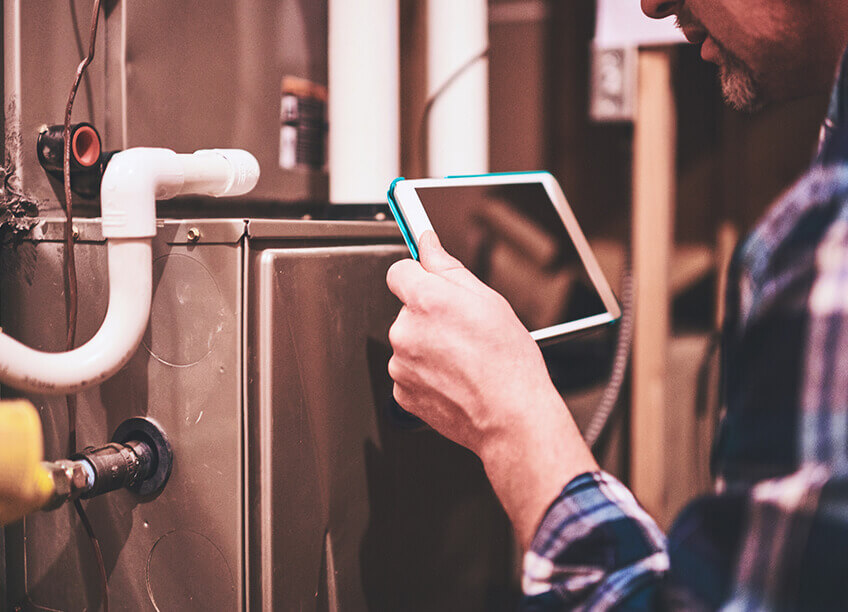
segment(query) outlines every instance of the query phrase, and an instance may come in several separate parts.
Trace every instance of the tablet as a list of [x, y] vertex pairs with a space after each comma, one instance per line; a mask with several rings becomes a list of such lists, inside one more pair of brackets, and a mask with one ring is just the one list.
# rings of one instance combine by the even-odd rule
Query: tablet
[[418, 242], [424, 231], [434, 229], [444, 247], [482, 281], [505, 297], [534, 339], [541, 341], [615, 322], [621, 315], [620, 307], [589, 246], [556, 179], [549, 172], [523, 172], [413, 180], [397, 179], [390, 186], [388, 196], [390, 206], [413, 258], [418, 260]]

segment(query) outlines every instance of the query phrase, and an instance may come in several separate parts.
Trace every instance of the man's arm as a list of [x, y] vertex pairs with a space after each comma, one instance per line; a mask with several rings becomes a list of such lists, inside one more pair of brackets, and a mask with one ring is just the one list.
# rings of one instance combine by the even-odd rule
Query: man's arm
[[[787, 347], [801, 356], [797, 363], [800, 388], [791, 400], [797, 470], [789, 476], [759, 482], [749, 490], [747, 513], [739, 521], [746, 526], [739, 552], [729, 609], [848, 609], [848, 594], [845, 579], [848, 574], [848, 345], [848, 164], [842, 162], [829, 166], [812, 169], [783, 198], [760, 225], [749, 248], [745, 250], [746, 261], [763, 264], [745, 266], [756, 271], [745, 283], [752, 288], [750, 319], [742, 334], [743, 347], [751, 347], [762, 333], [778, 337], [783, 329], [798, 329], [797, 341]], [[761, 355], [764, 366], [773, 366], [772, 373], [761, 367], [762, 378], [747, 381], [750, 389], [759, 392], [776, 377], [788, 374]], [[761, 409], [770, 418], [779, 417], [779, 407], [751, 402], [747, 410]], [[760, 254], [755, 247], [768, 243], [775, 235], [781, 238], [773, 249]], [[846, 143], [844, 130], [831, 136], [839, 144]], [[843, 160], [848, 151], [831, 151]]]
[[511, 520], [526, 552], [523, 607], [529, 611], [584, 606], [601, 608], [628, 603], [644, 609], [650, 605], [656, 585], [668, 566], [663, 535], [625, 487], [599, 469], [556, 388], [552, 384], [539, 348], [503, 298], [482, 283], [442, 249], [432, 231], [420, 240], [421, 264], [408, 259], [397, 263], [388, 271], [388, 286], [405, 304], [389, 334], [394, 354], [388, 365], [398, 403], [441, 433], [479, 455], [494, 489]]
[[387, 283], [404, 305], [388, 335], [394, 351], [388, 370], [395, 383], [394, 394], [399, 404], [450, 439], [470, 449], [480, 457], [494, 489], [509, 516], [525, 549], [530, 543], [546, 509], [569, 481], [579, 474], [599, 469], [549, 376], [539, 348], [504, 299], [481, 282], [442, 249], [434, 232], [427, 232], [420, 241], [421, 264], [408, 259], [395, 263], [388, 272]]

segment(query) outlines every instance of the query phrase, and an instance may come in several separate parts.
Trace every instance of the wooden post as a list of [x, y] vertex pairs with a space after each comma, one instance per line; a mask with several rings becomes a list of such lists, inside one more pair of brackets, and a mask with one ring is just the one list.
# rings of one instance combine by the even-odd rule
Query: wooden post
[[670, 330], [669, 267], [673, 251], [673, 224], [676, 187], [676, 114], [672, 82], [671, 49], [646, 49], [639, 52], [638, 95], [634, 137], [632, 238], [635, 287], [634, 336], [632, 373], [631, 460], [631, 482], [634, 493], [647, 510], [665, 527], [670, 521], [667, 505], [668, 449], [667, 422], [669, 417], [665, 401], [667, 343]]

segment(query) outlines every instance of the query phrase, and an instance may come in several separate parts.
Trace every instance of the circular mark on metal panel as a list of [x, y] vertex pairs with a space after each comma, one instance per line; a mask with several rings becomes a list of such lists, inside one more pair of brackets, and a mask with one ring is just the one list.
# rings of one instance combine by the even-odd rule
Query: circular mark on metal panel
[[179, 530], [167, 533], [155, 543], [148, 558], [147, 571], [147, 587], [150, 600], [157, 612], [185, 611], [236, 610], [236, 591], [230, 567], [220, 549], [207, 536], [188, 530]]
[[172, 254], [155, 259], [153, 267], [153, 285], [154, 289], [150, 320], [143, 341], [145, 347], [153, 357], [167, 365], [178, 366], [189, 366], [198, 363], [212, 351], [217, 336], [223, 329], [226, 316], [226, 305], [217, 284], [207, 269], [194, 258], [180, 254]]

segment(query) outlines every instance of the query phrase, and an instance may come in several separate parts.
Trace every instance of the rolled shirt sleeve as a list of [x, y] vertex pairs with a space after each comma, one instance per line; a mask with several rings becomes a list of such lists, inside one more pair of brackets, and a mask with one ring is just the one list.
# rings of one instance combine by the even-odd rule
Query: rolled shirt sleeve
[[522, 585], [524, 593], [521, 610], [591, 609], [596, 610], [627, 607], [636, 609], [649, 607], [658, 586], [669, 567], [665, 536], [624, 485], [604, 471], [580, 475], [569, 483], [549, 508], [524, 559]]

